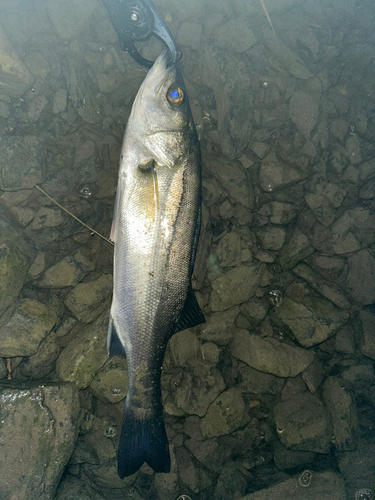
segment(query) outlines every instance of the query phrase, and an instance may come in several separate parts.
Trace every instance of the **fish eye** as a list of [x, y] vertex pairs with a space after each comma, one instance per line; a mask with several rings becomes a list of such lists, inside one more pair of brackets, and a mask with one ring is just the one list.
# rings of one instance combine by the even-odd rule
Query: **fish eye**
[[167, 97], [168, 102], [172, 105], [177, 107], [181, 105], [184, 102], [185, 98], [185, 94], [183, 90], [179, 87], [173, 86], [168, 89], [166, 97]]

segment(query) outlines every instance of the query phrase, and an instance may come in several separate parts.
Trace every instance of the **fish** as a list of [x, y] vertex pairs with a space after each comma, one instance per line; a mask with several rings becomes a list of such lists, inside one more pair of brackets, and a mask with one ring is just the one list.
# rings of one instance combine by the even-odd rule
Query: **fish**
[[199, 143], [189, 104], [186, 90], [178, 62], [172, 63], [166, 49], [161, 53], [146, 76], [135, 98], [126, 127], [120, 158], [119, 176], [110, 239], [114, 242], [113, 293], [108, 330], [107, 345], [109, 356], [125, 356], [127, 360], [129, 388], [125, 401], [122, 426], [117, 455], [119, 477], [123, 478], [135, 473], [145, 461], [155, 472], [170, 472], [170, 455], [163, 414], [160, 377], [167, 344], [173, 333], [204, 323], [204, 317], [192, 289], [191, 280], [199, 235], [201, 215], [201, 159]]

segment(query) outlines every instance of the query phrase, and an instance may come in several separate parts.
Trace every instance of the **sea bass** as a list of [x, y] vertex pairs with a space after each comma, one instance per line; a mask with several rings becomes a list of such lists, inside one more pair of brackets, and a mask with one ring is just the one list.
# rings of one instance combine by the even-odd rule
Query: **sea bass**
[[182, 77], [177, 63], [169, 64], [168, 52], [164, 51], [158, 58], [146, 77], [135, 99], [127, 125], [123, 142], [111, 238], [115, 242], [114, 259], [114, 285], [108, 335], [109, 356], [125, 355], [127, 359], [129, 388], [125, 403], [122, 428], [118, 451], [118, 474], [122, 478], [136, 472], [145, 461], [157, 472], [170, 472], [170, 456], [163, 416], [160, 382], [161, 369], [168, 340], [176, 332], [203, 323], [204, 319], [191, 287], [191, 278], [200, 228], [201, 178], [201, 164], [199, 144]]

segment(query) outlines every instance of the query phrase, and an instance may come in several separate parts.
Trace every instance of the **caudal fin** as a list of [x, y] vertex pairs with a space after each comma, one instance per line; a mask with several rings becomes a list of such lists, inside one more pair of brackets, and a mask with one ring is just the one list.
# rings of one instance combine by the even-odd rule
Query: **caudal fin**
[[135, 418], [131, 410], [125, 405], [121, 434], [117, 456], [118, 460], [118, 474], [121, 479], [134, 473], [146, 462], [155, 472], [161, 472], [165, 473], [170, 472], [170, 457], [168, 444], [162, 412], [152, 420], [144, 421]]

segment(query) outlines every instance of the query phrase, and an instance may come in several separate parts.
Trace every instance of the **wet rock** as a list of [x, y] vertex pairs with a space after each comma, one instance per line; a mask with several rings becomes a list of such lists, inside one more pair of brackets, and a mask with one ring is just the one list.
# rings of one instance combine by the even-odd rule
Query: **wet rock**
[[370, 358], [375, 360], [375, 315], [369, 310], [365, 309], [359, 312], [359, 316], [361, 323], [361, 328], [358, 333], [359, 348], [362, 354]]
[[308, 193], [305, 198], [307, 204], [314, 214], [317, 220], [322, 224], [327, 227], [335, 220], [336, 214], [335, 208], [339, 208], [341, 205], [346, 193], [346, 191], [335, 184], [331, 183], [321, 183], [316, 186], [314, 193]]
[[350, 163], [354, 166], [362, 161], [360, 140], [358, 136], [356, 135], [350, 135], [347, 139], [345, 145], [345, 151]]
[[80, 420], [80, 406], [77, 390], [73, 384], [55, 384], [49, 383], [42, 386], [30, 384], [15, 385], [3, 383], [0, 387], [0, 410], [2, 417], [1, 430], [0, 483], [0, 497], [5, 498], [15, 497], [26, 499], [37, 498], [43, 500], [49, 500], [53, 498], [58, 483], [76, 443]]
[[49, 374], [53, 370], [55, 363], [60, 351], [60, 349], [56, 341], [56, 333], [51, 332], [40, 344], [37, 352], [22, 362], [17, 369], [17, 373], [21, 374], [22, 376], [32, 380], [37, 380], [42, 378]]
[[52, 309], [35, 300], [27, 299], [20, 299], [10, 317], [3, 319], [3, 323], [0, 332], [0, 356], [3, 357], [31, 356], [36, 353], [40, 344], [52, 329], [57, 320], [57, 315]]
[[77, 319], [67, 316], [60, 321], [56, 327], [56, 333], [57, 337], [62, 337], [68, 334], [77, 323]]
[[65, 300], [65, 305], [74, 315], [79, 321], [86, 323], [90, 323], [100, 315], [103, 311], [109, 307], [113, 285], [112, 275], [107, 274], [101, 276], [97, 279], [89, 282], [76, 285]]
[[248, 478], [243, 474], [239, 470], [235, 463], [231, 462], [224, 466], [220, 474], [219, 478], [215, 488], [214, 495], [215, 500], [227, 500], [230, 498], [238, 498], [245, 493], [248, 481]]
[[68, 345], [61, 353], [56, 363], [56, 370], [59, 377], [65, 381], [74, 382], [79, 389], [84, 389], [91, 383], [95, 376], [106, 361], [108, 356], [106, 345], [106, 338], [108, 327], [108, 311], [105, 311], [92, 323], [86, 326]]
[[245, 171], [239, 161], [229, 161], [222, 158], [213, 157], [205, 155], [203, 159], [205, 166], [212, 175], [214, 177], [219, 181], [229, 198], [235, 202], [247, 208], [253, 207], [254, 197], [252, 186], [248, 180]]
[[225, 462], [227, 461], [231, 454], [231, 450], [223, 445], [215, 438], [202, 441], [193, 439], [187, 440], [184, 444], [199, 462], [200, 462], [208, 469], [214, 472], [220, 472]]
[[224, 268], [225, 267], [239, 266], [241, 263], [241, 237], [236, 231], [232, 231], [226, 234], [220, 239], [216, 249], [216, 253], [218, 260], [219, 265]]
[[41, 95], [36, 97], [36, 98], [32, 100], [28, 108], [28, 120], [32, 123], [37, 122], [41, 114], [45, 108], [47, 106], [48, 102], [47, 98], [43, 95]]
[[235, 334], [231, 346], [231, 353], [237, 359], [244, 362], [251, 367], [262, 372], [269, 373], [281, 377], [294, 377], [303, 371], [312, 363], [314, 356], [312, 352], [304, 350], [300, 348], [288, 345], [272, 338], [263, 338], [255, 334], [248, 333], [246, 330], [238, 329]]
[[280, 250], [284, 243], [286, 234], [284, 229], [276, 226], [269, 226], [257, 232], [257, 235], [260, 240], [262, 248], [266, 250]]
[[47, 228], [56, 227], [63, 223], [66, 219], [66, 217], [60, 209], [57, 209], [45, 207], [41, 207], [37, 213], [31, 225], [31, 229], [35, 231], [41, 230]]
[[35, 216], [35, 212], [33, 209], [26, 207], [12, 207], [9, 211], [13, 220], [14, 220], [16, 224], [22, 227], [26, 227], [33, 219]]
[[34, 279], [38, 278], [41, 275], [45, 268], [45, 258], [46, 254], [43, 252], [38, 252], [38, 253], [35, 258], [30, 267], [28, 272], [30, 276]]
[[61, 88], [56, 91], [56, 92], [53, 103], [53, 110], [52, 110], [54, 114], [61, 113], [65, 111], [67, 106], [67, 102], [68, 96], [66, 89]]
[[236, 388], [232, 388], [220, 394], [210, 406], [206, 414], [202, 419], [200, 425], [202, 434], [205, 438], [209, 438], [230, 434], [239, 428], [243, 424], [245, 405], [241, 395], [240, 389]]
[[316, 457], [315, 453], [305, 451], [289, 450], [284, 447], [277, 439], [272, 442], [272, 447], [273, 459], [277, 468], [280, 470], [292, 469], [298, 467], [307, 467], [312, 465]]
[[297, 168], [292, 165], [287, 164], [278, 158], [275, 153], [271, 152], [262, 161], [259, 176], [260, 183], [262, 188], [265, 192], [271, 192], [277, 189], [281, 189], [299, 182], [307, 177], [308, 173], [303, 167]]
[[375, 178], [373, 178], [364, 183], [359, 192], [359, 198], [367, 200], [375, 198]]
[[127, 365], [126, 360], [116, 357], [107, 362], [98, 372], [90, 384], [90, 389], [94, 396], [104, 403], [109, 403], [113, 404], [123, 400], [126, 396], [128, 389]]
[[43, 182], [44, 177], [43, 164], [43, 144], [41, 139], [35, 136], [29, 136], [18, 136], [2, 137], [0, 148], [0, 157], [8, 159], [0, 165], [0, 189], [31, 189], [37, 184]]
[[318, 472], [311, 471], [311, 481], [307, 488], [303, 483], [302, 473], [295, 476], [283, 482], [240, 498], [239, 500], [268, 500], [272, 498], [272, 500], [315, 500], [319, 498], [319, 500], [346, 500], [345, 484], [340, 476], [332, 471]]
[[192, 72], [198, 83], [202, 83], [214, 91], [217, 109], [219, 142], [223, 155], [230, 159], [239, 158], [249, 142], [252, 129], [253, 105], [253, 91], [250, 79], [243, 78], [242, 74], [247, 72], [247, 65], [243, 55], [207, 45], [200, 46], [199, 67], [193, 59], [190, 64], [194, 65]]
[[367, 306], [375, 301], [375, 289], [374, 285], [375, 281], [375, 258], [373, 254], [370, 250], [363, 250], [348, 256], [349, 270], [349, 276], [347, 282], [353, 300]]
[[352, 329], [347, 323], [342, 329], [338, 331], [335, 337], [335, 350], [340, 353], [347, 354], [351, 354], [355, 353], [356, 349], [354, 338], [354, 333]]
[[248, 301], [254, 294], [260, 283], [263, 271], [263, 266], [258, 264], [249, 266], [241, 265], [230, 270], [214, 279], [211, 285], [212, 289], [210, 305], [212, 311], [223, 311], [241, 303]]
[[356, 412], [352, 398], [348, 391], [344, 388], [343, 381], [336, 377], [330, 376], [325, 382], [323, 388], [323, 399], [331, 416], [333, 435], [333, 441], [336, 448], [341, 451], [355, 449], [357, 445], [358, 431], [358, 421]]
[[64, 478], [59, 486], [57, 491], [56, 500], [104, 500], [104, 498], [86, 483], [72, 476], [67, 476], [69, 477]]
[[336, 254], [341, 254], [353, 252], [372, 245], [375, 241], [375, 235], [372, 229], [375, 223], [375, 214], [369, 210], [359, 207], [354, 208], [354, 209], [346, 211], [332, 226], [332, 245], [333, 249]]
[[296, 216], [298, 212], [296, 207], [292, 204], [275, 201], [264, 205], [263, 204], [258, 214], [269, 217], [269, 221], [273, 224], [278, 224], [285, 225], [290, 223]]
[[262, 394], [276, 394], [277, 390], [277, 380], [275, 376], [268, 373], [264, 373], [254, 369], [247, 365], [240, 362], [238, 370], [238, 386], [243, 393]]
[[293, 94], [289, 102], [289, 114], [291, 119], [302, 134], [309, 141], [312, 132], [317, 125], [319, 113], [319, 103], [313, 96], [313, 95], [300, 90]]
[[220, 26], [215, 33], [215, 44], [219, 47], [226, 50], [242, 53], [250, 49], [257, 41], [247, 21], [240, 18], [236, 19], [233, 19]]
[[94, 270], [95, 264], [85, 256], [82, 251], [79, 250], [72, 255], [66, 257], [49, 268], [44, 274], [38, 285], [41, 287], [52, 288], [58, 288], [77, 285], [77, 283], [83, 279], [89, 272]]
[[197, 50], [201, 44], [202, 32], [202, 26], [199, 24], [188, 22], [184, 22], [181, 26], [177, 34], [177, 43], [182, 46]]
[[274, 423], [276, 433], [282, 445], [288, 449], [321, 453], [329, 453], [332, 439], [332, 431], [329, 414], [321, 401], [314, 395], [307, 392], [297, 394], [292, 398], [276, 404], [274, 408]]
[[195, 358], [190, 358], [186, 363], [187, 367], [181, 375], [180, 383], [176, 383], [176, 387], [174, 396], [176, 405], [186, 413], [190, 415], [196, 415], [203, 417], [206, 413], [210, 405], [225, 388], [225, 383], [219, 371], [203, 359]]
[[100, 7], [100, 3], [97, 1], [92, 2], [88, 0], [84, 0], [77, 3], [71, 0], [67, 2], [62, 0], [49, 0], [47, 4], [49, 17], [55, 28], [60, 36], [65, 39], [71, 39], [82, 27], [94, 10]]
[[178, 475], [180, 479], [189, 489], [195, 493], [199, 492], [200, 481], [199, 472], [195, 466], [190, 453], [186, 448], [181, 447], [176, 449], [177, 467]]
[[322, 298], [306, 295], [298, 303], [286, 296], [282, 303], [274, 312], [274, 316], [281, 320], [290, 330], [300, 345], [304, 347], [310, 347], [325, 341], [332, 336], [343, 327], [349, 317], [348, 313], [335, 307], [332, 303]]
[[320, 386], [325, 376], [326, 372], [323, 364], [321, 360], [316, 357], [312, 363], [306, 369], [301, 375], [304, 382], [311, 393], [315, 393]]
[[177, 333], [172, 336], [169, 342], [171, 361], [174, 366], [185, 366], [186, 362], [190, 357], [194, 357], [201, 356], [200, 347], [200, 343], [195, 333], [191, 329], [187, 329]]
[[257, 324], [264, 320], [269, 308], [269, 304], [263, 298], [261, 299], [258, 297], [253, 297], [246, 303], [241, 305], [241, 314], [247, 318], [256, 322]]
[[325, 278], [305, 264], [301, 263], [294, 267], [293, 272], [298, 276], [306, 280], [312, 287], [315, 290], [325, 297], [338, 307], [343, 309], [347, 309], [350, 307], [350, 303], [341, 290], [338, 286], [325, 279]]
[[232, 307], [234, 308], [228, 309], [224, 312], [217, 312], [206, 315], [206, 322], [198, 327], [200, 332], [199, 337], [201, 340], [214, 342], [220, 345], [227, 345], [232, 339], [236, 328], [235, 325], [235, 320], [239, 314], [241, 308], [237, 307]]
[[20, 59], [16, 51], [5, 34], [2, 28], [0, 30], [0, 45], [2, 48], [0, 56], [0, 65], [2, 69], [0, 79], [0, 94], [10, 96], [17, 98], [21, 97], [32, 85], [35, 79], [33, 75], [28, 70], [24, 63]]
[[279, 254], [279, 262], [283, 270], [289, 269], [308, 256], [313, 253], [314, 249], [310, 244], [308, 238], [301, 232], [297, 229], [295, 229], [291, 236], [289, 240], [282, 249]]

